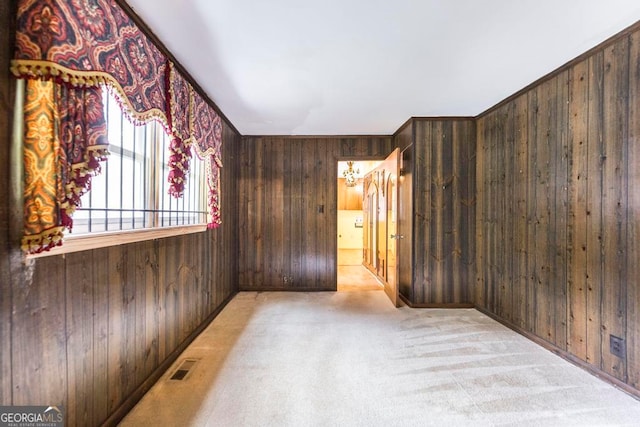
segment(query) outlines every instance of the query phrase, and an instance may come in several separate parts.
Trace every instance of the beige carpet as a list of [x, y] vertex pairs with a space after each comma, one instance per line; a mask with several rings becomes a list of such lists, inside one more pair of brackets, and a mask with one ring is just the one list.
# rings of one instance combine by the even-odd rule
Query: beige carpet
[[[583, 371], [474, 310], [456, 310], [393, 308], [382, 291], [325, 293], [240, 293], [225, 309], [123, 421], [122, 426], [570, 426], [640, 425], [640, 402]], [[184, 381], [168, 380], [178, 365], [185, 358], [198, 360]]]

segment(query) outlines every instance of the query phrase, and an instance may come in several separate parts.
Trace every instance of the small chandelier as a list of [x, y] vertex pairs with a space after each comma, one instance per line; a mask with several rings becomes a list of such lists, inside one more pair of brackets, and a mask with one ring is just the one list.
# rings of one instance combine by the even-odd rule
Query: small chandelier
[[356, 175], [359, 174], [359, 169], [355, 169], [355, 171], [353, 167], [354, 163], [353, 161], [347, 161], [348, 169], [344, 170], [343, 175], [345, 179], [345, 183], [347, 187], [352, 187], [356, 186], [357, 182], [357, 180]]

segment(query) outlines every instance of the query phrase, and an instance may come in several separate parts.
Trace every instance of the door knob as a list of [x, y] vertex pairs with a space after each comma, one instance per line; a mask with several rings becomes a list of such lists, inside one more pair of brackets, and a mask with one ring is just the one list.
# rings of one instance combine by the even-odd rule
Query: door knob
[[391, 237], [389, 238], [394, 239], [404, 239], [404, 235], [397, 234], [393, 234], [389, 236]]

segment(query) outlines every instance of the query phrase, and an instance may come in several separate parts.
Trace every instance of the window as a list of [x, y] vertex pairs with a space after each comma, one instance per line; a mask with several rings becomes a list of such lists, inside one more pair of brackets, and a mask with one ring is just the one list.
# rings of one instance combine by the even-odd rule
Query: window
[[117, 100], [111, 95], [105, 95], [105, 111], [108, 130], [110, 156], [107, 161], [101, 164], [101, 173], [92, 178], [90, 191], [83, 196], [81, 205], [73, 215], [74, 223], [72, 233], [68, 237], [107, 232], [163, 228], [167, 227], [206, 224], [207, 217], [205, 169], [203, 163], [196, 157], [192, 158], [183, 197], [178, 199], [168, 195], [168, 163], [170, 138], [164, 131], [162, 125], [154, 121], [142, 126], [134, 126], [124, 115]]

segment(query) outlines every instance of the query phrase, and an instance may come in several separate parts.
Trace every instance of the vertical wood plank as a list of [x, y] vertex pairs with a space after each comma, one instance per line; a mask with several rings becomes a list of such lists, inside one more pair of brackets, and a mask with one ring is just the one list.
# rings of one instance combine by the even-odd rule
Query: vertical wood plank
[[460, 253], [461, 268], [464, 272], [461, 279], [462, 293], [459, 301], [474, 301], [473, 292], [475, 280], [475, 216], [476, 196], [475, 192], [476, 166], [475, 143], [475, 125], [473, 121], [466, 121], [461, 136], [454, 138], [458, 143], [460, 150], [458, 172], [459, 180], [459, 197], [456, 197], [460, 212], [461, 225], [457, 234]]
[[628, 121], [629, 47], [627, 38], [623, 38], [604, 50], [604, 86], [603, 109], [604, 124], [603, 135], [604, 144], [603, 151], [603, 194], [602, 198], [603, 244], [604, 253], [603, 262], [602, 311], [602, 326], [601, 330], [603, 370], [621, 380], [625, 381], [627, 376], [625, 359], [612, 355], [609, 350], [609, 335], [624, 337], [626, 328], [626, 256], [626, 232], [627, 174], [626, 153], [627, 149]]
[[93, 344], [94, 340], [93, 331], [94, 288], [92, 267], [93, 263], [92, 251], [69, 254], [66, 258], [65, 280], [66, 286], [66, 296], [67, 374], [68, 383], [67, 394], [67, 405], [69, 409], [66, 413], [66, 420], [69, 425], [91, 425], [94, 418], [93, 397], [96, 391], [94, 387], [93, 369], [94, 353]]
[[431, 279], [428, 274], [428, 267], [432, 254], [430, 250], [430, 243], [431, 239], [430, 226], [432, 216], [431, 203], [432, 188], [429, 170], [431, 169], [431, 143], [432, 139], [431, 122], [416, 122], [415, 163], [414, 178], [413, 182], [415, 195], [414, 204], [414, 251], [415, 256], [414, 275], [414, 302], [424, 302], [430, 300]]
[[[141, 311], [139, 318], [144, 326], [144, 334], [140, 334], [144, 337], [141, 343], [141, 349], [144, 357], [141, 382], [147, 378], [160, 363], [159, 348], [159, 307], [160, 309], [157, 250], [158, 246], [158, 241], [149, 241], [144, 243], [143, 250], [136, 251], [137, 263], [137, 274], [140, 279], [136, 279], [137, 286], [143, 296], [137, 304], [137, 308]], [[204, 246], [196, 244], [192, 246], [196, 250]], [[200, 303], [201, 298], [197, 298], [195, 302]], [[198, 235], [193, 235], [194, 238], [198, 238]], [[202, 307], [199, 312], [202, 313]], [[193, 328], [197, 327], [197, 323]]]
[[12, 372], [13, 394], [12, 399], [14, 405], [60, 405], [67, 400], [67, 362], [65, 275], [65, 268], [63, 258], [58, 256], [36, 260], [27, 265], [21, 277], [16, 277], [13, 293], [12, 346]]
[[149, 242], [140, 242], [132, 246], [132, 249], [128, 256], [132, 258], [134, 267], [130, 274], [128, 279], [132, 281], [132, 290], [133, 300], [130, 304], [133, 315], [131, 319], [127, 319], [132, 323], [132, 329], [138, 331], [130, 337], [133, 345], [133, 351], [129, 354], [136, 354], [141, 356], [135, 362], [134, 367], [135, 383], [141, 383], [146, 377], [146, 368], [147, 364], [146, 355], [147, 330], [145, 321], [147, 308], [146, 305], [147, 298], [146, 291], [146, 271], [149, 259]]
[[550, 123], [551, 117], [555, 115], [555, 104], [552, 99], [552, 83], [556, 81], [552, 79], [542, 84], [538, 93], [538, 110], [536, 114], [536, 125], [537, 129], [536, 140], [536, 198], [535, 229], [536, 237], [535, 262], [536, 266], [534, 283], [533, 281], [536, 309], [534, 332], [539, 336], [550, 342], [554, 341], [550, 323], [551, 286], [550, 279], [550, 252], [553, 245], [552, 220], [551, 215], [552, 207], [550, 203], [551, 183], [552, 178], [551, 173], [555, 142], [551, 133], [552, 127]]
[[93, 309], [93, 361], [92, 372], [94, 384], [93, 393], [89, 398], [93, 400], [93, 407], [94, 411], [93, 418], [88, 424], [99, 425], [110, 415], [109, 408], [109, 386], [108, 382], [109, 364], [109, 301], [109, 261], [107, 249], [93, 250], [93, 284], [94, 288]]
[[[336, 289], [338, 282], [334, 283], [337, 274], [336, 269], [337, 249], [335, 236], [337, 229], [337, 212], [335, 208], [335, 179], [336, 174], [335, 169], [335, 158], [334, 154], [337, 148], [335, 141], [328, 141], [324, 140], [316, 149], [318, 149], [318, 157], [321, 161], [317, 163], [318, 171], [317, 177], [324, 177], [323, 182], [329, 183], [319, 187], [323, 189], [319, 194], [320, 198], [316, 201], [317, 205], [323, 206], [322, 212], [317, 213], [317, 220], [319, 224], [318, 230], [332, 230], [328, 237], [326, 232], [322, 233], [322, 237], [318, 236], [322, 244], [323, 249], [322, 254], [317, 260], [320, 275], [316, 289]], [[367, 145], [376, 147], [375, 145], [367, 142]], [[333, 234], [333, 238], [330, 238], [331, 234]]]
[[464, 123], [456, 123], [452, 125], [451, 146], [451, 209], [452, 207], [451, 215], [453, 226], [451, 232], [452, 239], [451, 242], [451, 280], [453, 288], [453, 294], [450, 302], [465, 300], [466, 296], [465, 266], [463, 260], [462, 234], [466, 231], [466, 225], [463, 218], [462, 197], [465, 192], [463, 188], [464, 184], [463, 160], [466, 140]]
[[496, 244], [494, 252], [495, 256], [496, 286], [496, 301], [498, 313], [510, 322], [512, 320], [511, 309], [511, 300], [512, 284], [510, 280], [511, 266], [510, 260], [512, 249], [510, 230], [512, 220], [508, 212], [510, 201], [509, 189], [511, 153], [511, 136], [513, 123], [511, 117], [511, 103], [501, 107], [496, 114], [495, 133], [496, 137], [495, 198], [496, 202], [495, 213], [495, 224], [497, 235]]
[[265, 148], [265, 139], [257, 139], [253, 149], [253, 165], [257, 179], [254, 184], [254, 188], [249, 190], [255, 194], [255, 200], [254, 207], [252, 211], [254, 226], [254, 233], [251, 237], [252, 242], [248, 242], [254, 249], [253, 263], [251, 266], [252, 274], [250, 274], [251, 284], [257, 287], [266, 285], [264, 265], [265, 248], [268, 243], [265, 234], [266, 221], [267, 215], [266, 216], [267, 189], [265, 177], [265, 160], [266, 155]]
[[12, 345], [12, 289], [17, 282], [16, 278], [12, 279], [11, 274], [12, 269], [20, 255], [16, 242], [11, 242], [11, 228], [15, 226], [11, 222], [10, 169], [10, 144], [12, 129], [13, 109], [15, 93], [14, 86], [14, 81], [10, 76], [10, 61], [13, 55], [12, 28], [17, 1], [13, 0], [0, 3], [0, 162], [4, 167], [0, 168], [0, 199], [4, 201], [0, 206], [0, 285], [0, 330], [0, 340], [3, 344], [0, 354], [0, 405], [10, 405], [12, 401], [12, 369], [11, 365]]
[[568, 335], [567, 350], [582, 360], [586, 361], [587, 343], [587, 289], [586, 285], [587, 245], [587, 218], [585, 214], [587, 194], [588, 128], [588, 99], [589, 93], [588, 62], [584, 61], [573, 67], [570, 71], [569, 137], [571, 153], [569, 190], [570, 198], [568, 230], [570, 242], [568, 264]]
[[498, 165], [498, 140], [500, 137], [498, 130], [499, 119], [497, 114], [494, 114], [489, 122], [490, 126], [487, 129], [486, 135], [489, 140], [489, 157], [490, 161], [488, 181], [489, 183], [489, 190], [487, 202], [487, 206], [491, 206], [487, 213], [489, 220], [488, 226], [487, 253], [487, 263], [488, 265], [486, 283], [487, 283], [486, 296], [489, 306], [493, 310], [498, 313], [502, 311], [500, 304], [500, 282], [498, 260], [498, 255], [500, 252], [498, 245], [502, 243], [502, 238], [498, 216], [500, 191], [499, 187], [499, 171], [503, 165]]
[[111, 413], [116, 410], [125, 397], [124, 386], [121, 379], [124, 375], [124, 364], [122, 348], [124, 344], [125, 336], [123, 332], [123, 310], [124, 304], [122, 296], [122, 285], [119, 272], [120, 271], [122, 259], [120, 246], [107, 248], [109, 294], [108, 309], [108, 338], [109, 342], [108, 351], [108, 372], [107, 376], [108, 384], [108, 411]]
[[501, 210], [504, 219], [503, 232], [503, 236], [504, 250], [502, 250], [500, 255], [503, 273], [501, 285], [504, 317], [513, 324], [515, 311], [514, 307], [516, 296], [514, 284], [515, 279], [514, 272], [514, 247], [515, 225], [516, 220], [515, 213], [515, 197], [514, 190], [515, 178], [514, 174], [515, 160], [515, 145], [516, 121], [514, 116], [515, 112], [515, 103], [510, 103], [504, 106], [503, 125], [504, 138], [503, 157], [502, 161], [504, 166], [502, 177], [504, 183], [501, 195], [503, 201]]
[[514, 232], [515, 237], [514, 288], [514, 323], [521, 328], [526, 328], [528, 312], [528, 295], [527, 291], [528, 277], [528, 255], [527, 251], [528, 243], [528, 205], [529, 201], [528, 190], [529, 162], [528, 121], [529, 114], [526, 95], [514, 99], [515, 111], [515, 174], [514, 195], [515, 199]]
[[440, 160], [441, 169], [439, 178], [442, 185], [442, 205], [440, 209], [442, 220], [442, 230], [439, 238], [442, 242], [442, 261], [441, 265], [442, 269], [442, 281], [440, 285], [442, 295], [438, 301], [448, 303], [452, 303], [456, 302], [455, 295], [460, 293], [456, 291], [456, 286], [460, 286], [460, 283], [455, 283], [453, 279], [454, 237], [455, 230], [458, 228], [458, 224], [454, 222], [453, 207], [454, 201], [454, 195], [452, 182], [454, 178], [453, 175], [453, 122], [449, 121], [441, 121], [442, 133], [442, 138], [440, 144], [441, 162]]
[[475, 227], [476, 235], [476, 249], [475, 268], [476, 274], [474, 296], [475, 303], [480, 307], [487, 309], [486, 301], [484, 297], [485, 293], [486, 285], [484, 281], [486, 265], [485, 252], [485, 241], [486, 237], [485, 228], [485, 193], [487, 188], [486, 181], [486, 139], [484, 133], [485, 123], [487, 119], [484, 117], [478, 119], [476, 123], [476, 223]]
[[501, 298], [500, 287], [501, 283], [498, 245], [502, 245], [501, 220], [499, 210], [501, 194], [500, 183], [500, 176], [502, 163], [500, 163], [500, 156], [502, 153], [502, 136], [500, 132], [499, 126], [501, 122], [499, 118], [499, 112], [496, 112], [489, 121], [490, 127], [487, 128], [487, 136], [489, 140], [490, 156], [491, 162], [489, 180], [489, 192], [488, 205], [492, 207], [488, 213], [489, 221], [488, 257], [489, 263], [489, 274], [487, 279], [488, 287], [488, 301], [493, 310], [498, 313], [502, 313]]
[[553, 213], [555, 222], [553, 234], [555, 241], [555, 251], [552, 251], [552, 271], [551, 278], [554, 290], [552, 297], [554, 305], [550, 318], [550, 322], [554, 328], [554, 344], [563, 350], [567, 349], [567, 288], [568, 274], [567, 270], [568, 236], [568, 186], [569, 174], [568, 119], [568, 106], [569, 102], [568, 87], [569, 72], [565, 70], [556, 77], [557, 82], [556, 86], [557, 96], [555, 100], [557, 107], [557, 115], [551, 125], [555, 127], [556, 143], [555, 162], [555, 196]]
[[626, 205], [627, 225], [626, 252], [627, 282], [627, 299], [626, 303], [627, 325], [626, 336], [628, 384], [640, 391], [640, 261], [640, 207], [640, 168], [636, 167], [640, 164], [640, 32], [635, 32], [630, 38], [629, 53], [629, 90], [628, 94], [629, 104], [628, 118], [629, 122], [627, 154], [627, 201]]
[[528, 260], [527, 289], [527, 318], [525, 324], [526, 330], [530, 332], [534, 332], [536, 327], [537, 295], [536, 291], [538, 279], [537, 275], [538, 269], [537, 245], [538, 241], [537, 226], [538, 194], [537, 196], [538, 182], [538, 175], [539, 168], [537, 156], [537, 151], [539, 143], [538, 136], [538, 124], [537, 115], [539, 114], [538, 95], [538, 89], [532, 89], [528, 94], [528, 108], [530, 121], [528, 128], [528, 151], [529, 167], [527, 180], [528, 186], [527, 192], [528, 196], [527, 217], [527, 256]]
[[[241, 142], [239, 150], [239, 164], [238, 203], [238, 210], [240, 206], [245, 207], [245, 215], [238, 215], [238, 240], [240, 243], [238, 246], [238, 259], [248, 260], [250, 256], [254, 254], [253, 247], [249, 240], [254, 233], [253, 221], [255, 205], [254, 193], [251, 188], [251, 184], [254, 180], [251, 173], [253, 171], [252, 150], [250, 148], [253, 144], [253, 140], [247, 139]], [[249, 264], [249, 262], [238, 263], [238, 283], [244, 285], [250, 282], [249, 272], [248, 268]]]
[[[292, 279], [294, 287], [304, 287], [310, 285], [303, 279], [302, 265], [304, 261], [304, 253], [303, 248], [305, 243], [306, 233], [302, 224], [307, 224], [307, 217], [304, 207], [307, 200], [315, 196], [314, 192], [306, 193], [302, 192], [303, 186], [303, 176], [304, 162], [309, 160], [303, 158], [303, 152], [302, 141], [296, 139], [288, 146], [284, 148], [286, 154], [287, 149], [289, 153], [285, 155], [285, 161], [289, 162], [289, 173], [285, 175], [285, 179], [288, 183], [289, 189], [285, 191], [291, 194], [284, 220], [283, 227], [283, 238], [290, 234], [293, 239], [290, 240], [288, 252], [284, 257], [285, 265], [289, 265], [287, 274]], [[311, 283], [315, 284], [316, 280]]]
[[317, 231], [318, 227], [316, 214], [317, 204], [317, 199], [313, 197], [321, 184], [318, 177], [316, 164], [318, 160], [317, 154], [320, 148], [325, 146], [320, 142], [313, 147], [313, 155], [309, 156], [303, 156], [302, 148], [299, 156], [305, 158], [303, 169], [303, 179], [302, 190], [304, 195], [307, 195], [306, 201], [302, 207], [304, 215], [304, 240], [303, 251], [300, 256], [304, 255], [304, 262], [300, 274], [300, 279], [304, 277], [308, 278], [317, 277], [316, 273], [317, 269], [317, 252], [319, 249], [317, 243]]
[[443, 144], [445, 137], [443, 131], [443, 126], [441, 122], [432, 122], [432, 141], [430, 142], [431, 158], [431, 166], [429, 169], [431, 175], [432, 191], [433, 198], [431, 202], [432, 221], [430, 225], [430, 233], [432, 237], [429, 242], [431, 256], [429, 260], [428, 269], [427, 273], [432, 277], [430, 292], [430, 301], [442, 301], [444, 297], [445, 277], [444, 269], [445, 257], [445, 228], [444, 218], [445, 214], [444, 188]]
[[[418, 187], [414, 184], [412, 189], [413, 193], [412, 197], [413, 205], [412, 213], [413, 233], [414, 238], [411, 243], [414, 262], [412, 270], [412, 287], [413, 301], [424, 301], [423, 273], [422, 269], [424, 252], [421, 252], [424, 241], [422, 235], [423, 225], [425, 220], [423, 212], [426, 208], [426, 200], [423, 193], [424, 186]], [[413, 182], [419, 179], [423, 173], [420, 166], [424, 160], [423, 149], [424, 139], [424, 128], [423, 124], [419, 122], [415, 122], [415, 138], [413, 150]]]
[[603, 124], [603, 113], [602, 109], [603, 95], [603, 52], [598, 52], [588, 59], [589, 65], [588, 134], [587, 196], [586, 212], [587, 220], [587, 334], [587, 362], [599, 368], [601, 367], [602, 342], [600, 329], [601, 325], [601, 297], [602, 275], [602, 214], [601, 210], [602, 194]]

